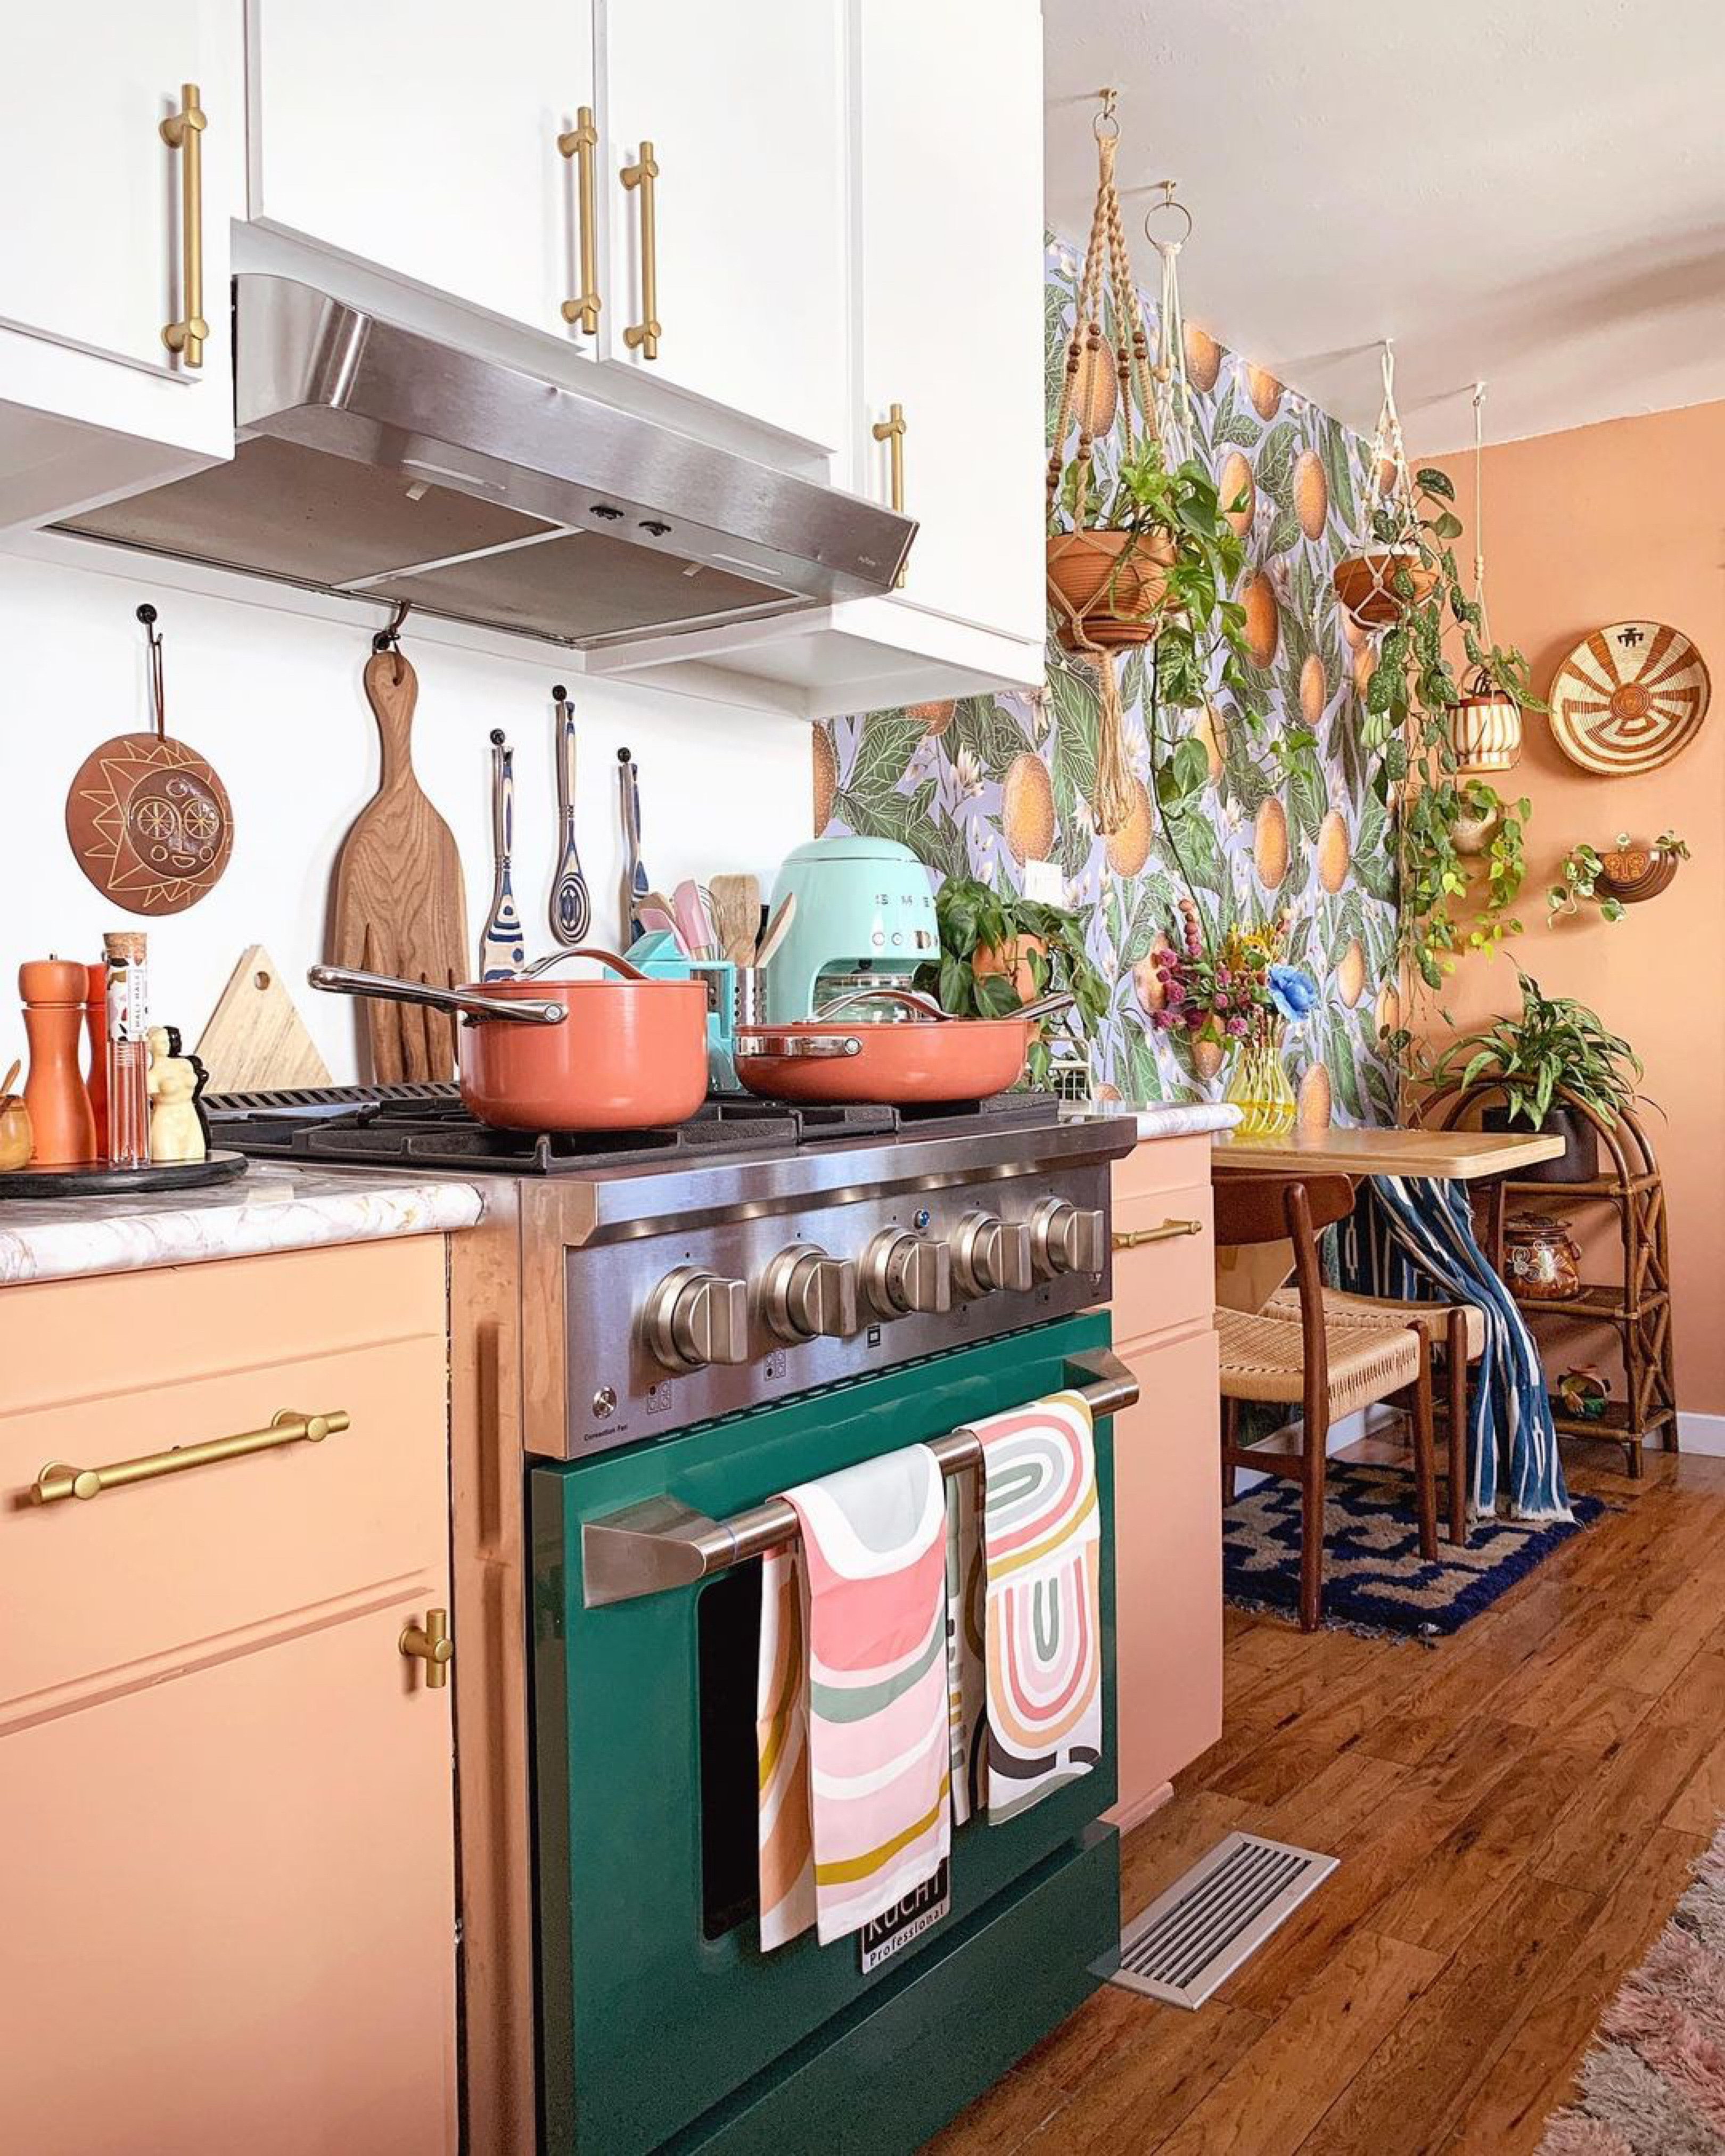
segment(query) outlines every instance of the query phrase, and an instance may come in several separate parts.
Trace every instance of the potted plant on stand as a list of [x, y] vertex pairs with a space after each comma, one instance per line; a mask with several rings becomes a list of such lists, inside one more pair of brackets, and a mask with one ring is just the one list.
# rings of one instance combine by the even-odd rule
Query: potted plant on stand
[[1520, 973], [1522, 1011], [1454, 1042], [1433, 1067], [1430, 1075], [1438, 1085], [1458, 1081], [1464, 1092], [1478, 1086], [1502, 1091], [1503, 1103], [1482, 1112], [1482, 1128], [1511, 1130], [1517, 1121], [1566, 1140], [1563, 1155], [1520, 1171], [1523, 1178], [1563, 1183], [1589, 1181], [1598, 1173], [1597, 1141], [1589, 1111], [1609, 1127], [1634, 1106], [1644, 1066], [1627, 1041], [1609, 1031], [1595, 1012], [1570, 998], [1547, 997], [1532, 978]]

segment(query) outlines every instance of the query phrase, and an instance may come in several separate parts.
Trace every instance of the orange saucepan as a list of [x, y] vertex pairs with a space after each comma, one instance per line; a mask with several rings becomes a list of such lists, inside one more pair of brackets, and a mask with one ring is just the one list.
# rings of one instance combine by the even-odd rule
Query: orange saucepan
[[702, 1105], [707, 1088], [706, 988], [701, 981], [649, 979], [612, 952], [585, 947], [558, 952], [547, 964], [583, 957], [598, 960], [619, 978], [552, 983], [527, 974], [448, 990], [338, 967], [313, 966], [307, 977], [313, 987], [344, 993], [423, 1004], [464, 1014], [459, 1034], [459, 1084], [463, 1103], [480, 1122], [501, 1128], [539, 1132], [578, 1132], [656, 1127], [684, 1122]]
[[1070, 994], [1050, 995], [999, 1019], [970, 1019], [949, 1016], [921, 998], [894, 991], [874, 991], [855, 999], [896, 1001], [918, 1014], [913, 1018], [890, 1022], [844, 1022], [831, 1013], [819, 1019], [759, 1026], [739, 1032], [734, 1049], [738, 1079], [749, 1091], [771, 1098], [800, 1102], [922, 1105], [988, 1098], [1018, 1082], [1041, 1019], [1071, 1005]]

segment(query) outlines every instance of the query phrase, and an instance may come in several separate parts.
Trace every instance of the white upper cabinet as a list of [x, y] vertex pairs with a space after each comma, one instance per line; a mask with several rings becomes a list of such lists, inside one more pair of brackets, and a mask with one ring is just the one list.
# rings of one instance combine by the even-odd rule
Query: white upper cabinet
[[[610, 0], [603, 13], [601, 125], [610, 239], [604, 334], [608, 357], [834, 452], [847, 446], [845, 236], [845, 8], [841, 0], [752, 0], [721, 8], [706, 0]], [[644, 142], [657, 172], [640, 172]]]
[[[0, 468], [0, 523], [13, 523], [232, 454], [232, 382], [228, 294], [229, 219], [239, 212], [244, 132], [240, 18], [220, 0], [88, 0], [85, 5], [19, 8], [7, 13], [0, 92], [0, 401], [8, 405]], [[163, 138], [162, 124], [182, 113], [186, 85], [198, 94], [192, 153]], [[190, 298], [208, 335], [172, 350], [163, 331], [188, 319]], [[98, 428], [130, 439], [102, 445]]]
[[562, 311], [582, 290], [580, 159], [559, 148], [594, 98], [593, 8], [583, 0], [513, 0], [493, 8], [449, 0], [249, 0], [250, 218], [268, 228], [311, 240], [372, 268], [592, 349], [592, 342]]
[[855, 311], [860, 346], [861, 411], [858, 416], [859, 490], [891, 501], [891, 440], [876, 442], [872, 430], [901, 407], [905, 509], [921, 521], [903, 590], [903, 603], [1040, 645], [1045, 637], [1041, 18], [1036, 0], [860, 0], [855, 180], [860, 207], [860, 255]]

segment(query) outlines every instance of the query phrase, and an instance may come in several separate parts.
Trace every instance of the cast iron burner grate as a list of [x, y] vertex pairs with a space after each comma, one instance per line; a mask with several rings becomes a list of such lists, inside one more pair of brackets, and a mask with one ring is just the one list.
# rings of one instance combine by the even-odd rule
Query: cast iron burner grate
[[385, 1086], [336, 1086], [209, 1096], [203, 1103], [223, 1146], [253, 1156], [333, 1165], [410, 1166], [532, 1175], [572, 1173], [598, 1167], [650, 1165], [733, 1148], [781, 1151], [870, 1137], [942, 1137], [982, 1130], [1046, 1124], [1055, 1118], [1059, 1105], [1047, 1094], [1009, 1093], [981, 1101], [897, 1109], [880, 1106], [789, 1104], [750, 1098], [712, 1098], [684, 1124], [647, 1131], [527, 1133], [495, 1130], [477, 1122], [462, 1105], [455, 1084], [411, 1082]]

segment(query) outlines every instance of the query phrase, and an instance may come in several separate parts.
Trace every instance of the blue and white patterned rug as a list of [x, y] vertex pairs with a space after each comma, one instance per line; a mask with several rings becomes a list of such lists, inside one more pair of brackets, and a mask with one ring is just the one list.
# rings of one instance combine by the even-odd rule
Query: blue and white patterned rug
[[[1332, 1461], [1327, 1476], [1324, 1578], [1324, 1622], [1417, 1635], [1449, 1635], [1478, 1614], [1608, 1508], [1594, 1496], [1573, 1496], [1574, 1522], [1475, 1522], [1465, 1549], [1440, 1539], [1438, 1561], [1428, 1563], [1420, 1554], [1412, 1473], [1398, 1467]], [[1226, 1599], [1243, 1606], [1297, 1609], [1301, 1539], [1299, 1485], [1289, 1480], [1271, 1477], [1239, 1498], [1223, 1512], [1223, 1578]]]

